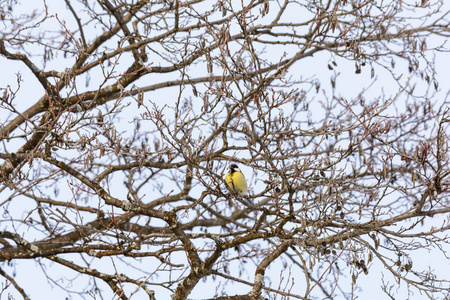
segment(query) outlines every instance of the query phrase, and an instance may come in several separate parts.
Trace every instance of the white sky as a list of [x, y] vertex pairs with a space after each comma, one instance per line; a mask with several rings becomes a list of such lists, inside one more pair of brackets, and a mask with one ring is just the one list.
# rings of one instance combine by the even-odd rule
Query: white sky
[[[0, 88], [10, 84], [13, 89], [17, 86], [15, 75], [20, 72], [24, 80], [21, 84], [22, 88], [17, 95], [16, 105], [20, 112], [32, 105], [43, 93], [43, 89], [27, 68], [20, 62], [11, 62], [0, 56], [0, 64], [2, 68], [0, 75]], [[48, 299], [49, 295], [54, 299], [61, 299], [67, 295], [58, 288], [51, 290], [46, 290], [49, 285], [37, 262], [30, 260], [26, 261], [15, 261], [17, 278], [32, 299]], [[337, 93], [347, 98], [357, 97], [361, 90], [371, 84], [370, 65], [364, 67], [361, 74], [357, 75], [354, 71], [354, 62], [345, 61], [339, 58], [337, 70], [340, 74], [337, 80]], [[327, 67], [330, 54], [325, 52], [300, 61], [288, 72], [287, 76], [302, 76], [306, 78], [314, 76], [322, 82], [322, 88], [327, 89], [326, 96], [318, 93], [317, 98], [325, 98], [330, 95], [330, 77], [334, 71], [330, 71]], [[368, 276], [361, 274], [358, 283], [362, 289], [358, 296], [362, 299], [389, 299], [383, 294], [374, 294], [374, 286], [378, 292], [381, 279], [380, 268], [374, 265], [370, 268]], [[386, 70], [376, 67], [376, 82], [369, 89], [365, 95], [368, 100], [378, 96], [382, 93], [387, 97], [396, 93], [399, 88], [393, 82]], [[442, 274], [448, 274], [449, 262], [438, 252], [430, 254], [425, 251], [418, 252], [413, 264], [424, 269], [430, 266]], [[446, 53], [436, 53], [436, 69], [441, 91], [435, 99], [444, 98], [448, 91], [447, 81], [450, 77], [450, 56]], [[53, 2], [48, 2], [50, 15], [57, 12], [60, 19], [72, 20], [71, 16], [67, 17], [63, 1]], [[207, 281], [198, 285], [192, 294], [191, 299], [200, 299], [213, 296], [208, 288], [211, 282]], [[47, 264], [48, 271], [54, 274], [60, 274], [61, 278], [74, 278], [76, 274], [56, 264]], [[282, 264], [278, 263], [271, 266], [265, 275], [275, 282], [279, 280], [280, 274], [283, 269]], [[240, 167], [249, 180], [253, 188], [257, 189], [252, 170], [245, 166]], [[237, 284], [233, 284], [230, 288], [230, 295], [237, 293], [241, 290], [249, 291], [248, 287]], [[146, 98], [155, 99], [166, 96], [168, 89], [149, 94]], [[110, 258], [104, 258], [95, 263], [109, 265], [111, 273], [114, 271]], [[396, 71], [400, 73], [405, 72], [404, 77], [408, 76], [408, 70], [397, 61]], [[54, 68], [62, 72], [60, 60], [56, 60], [50, 64], [48, 69]], [[405, 299], [405, 286], [403, 283], [397, 293], [400, 298]], [[250, 280], [252, 280], [254, 272], [250, 263], [246, 270]], [[8, 116], [4, 115], [4, 111], [0, 111], [0, 123], [6, 123]], [[31, 4], [39, 5], [42, 1], [25, 1], [28, 10]], [[410, 299], [424, 299], [423, 295], [411, 295]], [[16, 298], [21, 299], [13, 288], [8, 290]], [[168, 295], [159, 294], [158, 299], [168, 299]], [[304, 278], [294, 276], [295, 282], [301, 282]], [[437, 227], [443, 220], [435, 220]], [[3, 263], [2, 268], [6, 267], [11, 275], [10, 269]], [[417, 89], [425, 89], [422, 83]], [[71, 65], [66, 63], [61, 65], [65, 67]], [[297, 284], [292, 292], [296, 293]], [[0, 231], [4, 227], [0, 222]], [[116, 259], [115, 264], [121, 264]], [[146, 76], [142, 81], [148, 80]], [[84, 87], [84, 82], [79, 84]], [[71, 256], [63, 256], [67, 259]], [[55, 5], [60, 6], [55, 9]]]

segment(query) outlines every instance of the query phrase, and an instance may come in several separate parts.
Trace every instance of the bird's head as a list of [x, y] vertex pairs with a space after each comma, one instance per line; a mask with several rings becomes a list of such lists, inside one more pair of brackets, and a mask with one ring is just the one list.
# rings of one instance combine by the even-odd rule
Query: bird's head
[[231, 164], [230, 169], [230, 173], [239, 172], [240, 172], [240, 171], [239, 167], [235, 164]]

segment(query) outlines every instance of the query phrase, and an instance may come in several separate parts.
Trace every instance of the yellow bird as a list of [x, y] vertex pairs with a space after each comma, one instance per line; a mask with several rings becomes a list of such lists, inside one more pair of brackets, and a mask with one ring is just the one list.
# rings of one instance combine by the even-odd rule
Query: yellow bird
[[236, 164], [231, 164], [229, 173], [226, 174], [225, 180], [229, 188], [234, 191], [241, 195], [246, 193], [247, 189], [247, 183], [245, 177]]

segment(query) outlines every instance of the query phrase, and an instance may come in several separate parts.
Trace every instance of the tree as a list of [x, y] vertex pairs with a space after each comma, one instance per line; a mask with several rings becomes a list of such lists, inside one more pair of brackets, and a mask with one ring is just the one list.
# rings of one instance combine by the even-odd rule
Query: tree
[[[218, 299], [353, 299], [362, 293], [357, 286], [366, 279], [378, 283], [374, 290], [394, 298], [398, 292], [432, 299], [449, 297], [449, 279], [436, 266], [422, 267], [420, 255], [428, 251], [446, 261], [449, 249], [449, 125], [448, 90], [441, 90], [434, 58], [448, 51], [444, 42], [448, 34], [448, 8], [440, 1], [322, 1], [235, 1], [65, 0], [65, 6], [40, 0], [27, 8], [12, 0], [3, 3], [0, 53], [18, 75], [1, 87], [1, 207], [0, 256], [3, 294], [34, 298], [20, 264], [31, 260], [35, 278], [46, 277], [49, 287], [80, 298], [161, 299], [213, 298]], [[231, 163], [239, 164], [250, 186], [249, 195], [239, 196], [226, 188], [224, 177]]]

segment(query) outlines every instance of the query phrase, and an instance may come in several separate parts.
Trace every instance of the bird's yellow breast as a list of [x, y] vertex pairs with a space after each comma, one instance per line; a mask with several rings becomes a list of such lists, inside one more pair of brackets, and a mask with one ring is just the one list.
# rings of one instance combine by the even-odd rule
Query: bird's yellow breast
[[246, 193], [247, 189], [247, 183], [244, 176], [241, 172], [235, 172], [231, 173], [227, 173], [225, 180], [230, 189], [231, 189], [240, 194], [242, 194]]

